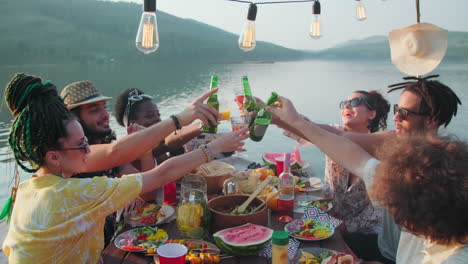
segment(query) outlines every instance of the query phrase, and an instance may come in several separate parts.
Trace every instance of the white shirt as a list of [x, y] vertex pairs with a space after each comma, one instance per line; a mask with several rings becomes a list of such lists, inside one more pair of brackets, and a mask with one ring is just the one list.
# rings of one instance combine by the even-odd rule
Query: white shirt
[[461, 244], [447, 246], [434, 243], [409, 233], [402, 231], [401, 233], [397, 255], [396, 263], [413, 264], [464, 264], [468, 263], [468, 245], [459, 245]]

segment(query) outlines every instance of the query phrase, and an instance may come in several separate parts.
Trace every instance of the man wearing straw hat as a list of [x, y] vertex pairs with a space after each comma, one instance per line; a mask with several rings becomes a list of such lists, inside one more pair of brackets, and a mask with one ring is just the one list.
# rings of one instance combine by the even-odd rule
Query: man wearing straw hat
[[[377, 151], [384, 141], [399, 135], [418, 134], [437, 134], [440, 126], [446, 127], [457, 112], [457, 107], [461, 102], [455, 93], [447, 86], [436, 80], [431, 80], [439, 75], [434, 75], [423, 78], [415, 77], [406, 77], [407, 82], [391, 85], [389, 92], [403, 89], [399, 99], [399, 103], [394, 105], [394, 113], [395, 131], [385, 131], [369, 134], [349, 133], [341, 131], [327, 125], [318, 125], [322, 128], [331, 132], [345, 136], [352, 140], [374, 156], [378, 155]], [[419, 23], [405, 28], [391, 31], [389, 35], [392, 63], [401, 71], [406, 74], [418, 76], [429, 73], [439, 65], [443, 58], [447, 49], [447, 37], [445, 32], [437, 26], [427, 23]], [[383, 219], [383, 231], [378, 237], [378, 249], [372, 250], [369, 245], [376, 242], [374, 237], [373, 242], [365, 243], [369, 236], [359, 234], [348, 236], [348, 243], [358, 256], [365, 259], [374, 260], [378, 259], [386, 263], [421, 263], [421, 259], [414, 258], [414, 253], [424, 250], [424, 240], [404, 232], [400, 238], [399, 229], [387, 212]], [[280, 124], [288, 130], [292, 129], [286, 124]], [[302, 134], [298, 131], [293, 131], [299, 135]]]
[[[82, 126], [85, 134], [90, 144], [103, 144], [110, 143], [116, 139], [114, 131], [109, 127], [109, 114], [106, 108], [106, 102], [112, 98], [101, 94], [90, 81], [80, 81], [69, 84], [62, 90], [61, 95], [68, 109], [72, 111], [78, 119]], [[74, 177], [84, 178], [98, 176], [118, 177], [123, 172], [124, 166], [126, 169], [125, 173], [133, 173], [137, 172], [131, 165], [123, 166], [125, 164], [118, 164], [120, 165], [110, 168], [106, 168], [105, 170], [98, 172], [83, 173], [75, 176]]]
[[[140, 158], [146, 153], [151, 154], [151, 150], [157, 147], [160, 143], [151, 140], [163, 132], [168, 129], [168, 123], [173, 123], [176, 129], [189, 124], [196, 119], [201, 119], [206, 125], [210, 119], [210, 122], [216, 122], [214, 118], [218, 115], [217, 110], [203, 103], [209, 96], [218, 90], [209, 91], [191, 103], [181, 114], [171, 116], [172, 120], [162, 121], [154, 125], [142, 130], [132, 124], [129, 129], [136, 132], [119, 140], [115, 141], [115, 136], [109, 125], [109, 114], [106, 109], [106, 102], [112, 98], [102, 95], [90, 81], [79, 81], [68, 85], [61, 91], [61, 96], [67, 106], [76, 116], [79, 120], [93, 150], [89, 156], [87, 164], [87, 168], [82, 169], [88, 173], [82, 173], [73, 177], [86, 177], [103, 176], [114, 177], [124, 174], [139, 172], [132, 166], [129, 163]], [[113, 233], [113, 228], [107, 223], [106, 236], [106, 245]], [[143, 199], [149, 199], [156, 197], [152, 193]], [[151, 164], [147, 165], [154, 167], [152, 155], [148, 155], [151, 159]]]

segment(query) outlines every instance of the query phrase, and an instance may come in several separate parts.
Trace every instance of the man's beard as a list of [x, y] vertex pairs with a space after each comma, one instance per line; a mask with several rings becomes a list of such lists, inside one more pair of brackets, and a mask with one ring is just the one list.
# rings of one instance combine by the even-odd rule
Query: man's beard
[[88, 140], [90, 144], [105, 144], [110, 143], [114, 140], [116, 139], [115, 133], [112, 129], [108, 128], [109, 129], [101, 130], [99, 131], [95, 129], [88, 126], [82, 122], [80, 122], [83, 128], [84, 133]]

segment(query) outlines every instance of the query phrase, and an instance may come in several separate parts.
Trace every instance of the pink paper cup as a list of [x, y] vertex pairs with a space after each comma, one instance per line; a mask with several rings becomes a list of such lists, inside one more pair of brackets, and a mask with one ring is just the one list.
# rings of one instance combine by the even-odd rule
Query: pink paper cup
[[188, 250], [187, 249], [184, 245], [176, 243], [169, 243], [161, 246], [157, 248], [157, 252], [159, 259], [160, 264], [184, 264], [185, 262], [185, 258]]

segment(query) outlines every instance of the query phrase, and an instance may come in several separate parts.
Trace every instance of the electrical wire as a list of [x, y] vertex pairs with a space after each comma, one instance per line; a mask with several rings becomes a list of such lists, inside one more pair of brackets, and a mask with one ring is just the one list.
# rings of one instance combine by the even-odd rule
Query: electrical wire
[[317, 1], [315, 0], [296, 0], [286, 1], [268, 2], [256, 2], [240, 0], [227, 0], [227, 1], [243, 3], [256, 4], [256, 5], [263, 4], [275, 4], [292, 3], [310, 2], [312, 2]]

